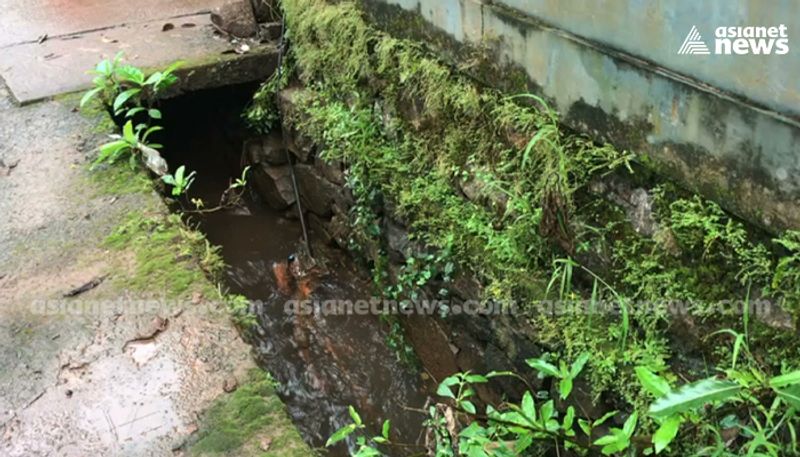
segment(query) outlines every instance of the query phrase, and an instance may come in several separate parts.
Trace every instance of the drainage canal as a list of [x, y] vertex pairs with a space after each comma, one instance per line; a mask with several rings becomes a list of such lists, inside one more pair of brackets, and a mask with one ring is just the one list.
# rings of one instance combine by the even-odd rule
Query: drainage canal
[[[317, 300], [370, 298], [371, 283], [365, 280], [347, 254], [330, 246], [311, 228], [310, 238], [315, 258], [314, 265], [304, 256], [302, 231], [295, 207], [273, 209], [253, 190], [255, 177], [250, 173], [250, 184], [240, 206], [190, 217], [220, 250], [227, 265], [226, 284], [232, 293], [240, 294], [259, 304], [255, 334], [251, 339], [260, 365], [271, 373], [280, 385], [279, 391], [295, 423], [312, 445], [321, 447], [334, 431], [349, 422], [348, 405], [355, 406], [375, 434], [379, 433], [382, 420], [391, 419], [394, 441], [405, 443], [420, 443], [423, 417], [419, 410], [424, 406], [431, 387], [416, 370], [399, 361], [397, 355], [387, 344], [387, 328], [378, 316], [303, 316], [285, 312], [287, 301], [306, 295]], [[167, 102], [163, 108], [165, 124], [164, 152], [170, 164], [181, 164], [198, 173], [189, 197], [203, 199], [206, 208], [215, 206], [232, 179], [239, 177], [246, 159], [242, 153], [244, 141], [253, 134], [245, 129], [240, 115], [255, 87], [241, 86], [189, 94]], [[298, 257], [290, 268], [305, 268], [305, 280], [293, 285], [284, 284], [289, 255]], [[346, 455], [346, 449], [342, 446], [333, 450], [331, 455]], [[408, 455], [408, 448], [397, 451], [397, 455]]]

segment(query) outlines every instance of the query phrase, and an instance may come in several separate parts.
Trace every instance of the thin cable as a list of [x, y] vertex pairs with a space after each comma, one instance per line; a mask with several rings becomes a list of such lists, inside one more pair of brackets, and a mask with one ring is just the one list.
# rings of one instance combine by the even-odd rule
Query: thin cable
[[[295, 200], [297, 207], [305, 248], [309, 256], [313, 257], [312, 249], [310, 244], [306, 225], [304, 215], [301, 204], [298, 186], [297, 184], [292, 156], [288, 148], [285, 148], [286, 156], [290, 168], [290, 172]], [[277, 74], [279, 87], [282, 80], [282, 72], [284, 49], [285, 21], [285, 17], [281, 16], [281, 33], [278, 52], [278, 63]], [[281, 105], [277, 100], [276, 103], [279, 117], [282, 120], [283, 116], [281, 110]], [[281, 128], [284, 138], [286, 137], [283, 121], [281, 121]], [[277, 97], [277, 93], [274, 95]]]

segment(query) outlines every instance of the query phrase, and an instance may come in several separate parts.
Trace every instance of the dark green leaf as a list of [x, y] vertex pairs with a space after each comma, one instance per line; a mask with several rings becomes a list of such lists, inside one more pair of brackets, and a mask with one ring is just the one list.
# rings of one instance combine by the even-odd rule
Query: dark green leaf
[[795, 384], [783, 389], [775, 389], [776, 393], [791, 406], [796, 409], [800, 410], [800, 384]]
[[668, 417], [654, 434], [652, 440], [657, 454], [663, 450], [674, 440], [683, 421], [682, 417], [679, 415], [675, 415]]
[[350, 424], [335, 432], [326, 442], [326, 447], [329, 447], [334, 444], [345, 439], [346, 438], [355, 431], [356, 427], [354, 424]]
[[86, 104], [91, 99], [98, 93], [102, 90], [102, 87], [98, 87], [90, 90], [86, 92], [83, 96], [80, 101], [79, 108], [83, 108]]
[[136, 95], [142, 91], [137, 88], [133, 89], [129, 89], [122, 92], [116, 97], [113, 103], [113, 108], [115, 112], [119, 110], [130, 98]]
[[793, 384], [800, 384], [800, 369], [795, 371], [778, 376], [772, 378], [769, 383], [772, 388], [778, 388]]
[[357, 412], [354, 407], [350, 406], [349, 405], [348, 410], [349, 414], [352, 419], [356, 425], [361, 426], [362, 424], [362, 420], [358, 413]]
[[666, 380], [644, 367], [636, 367], [635, 372], [644, 389], [657, 398], [664, 396], [671, 391], [671, 387]]
[[560, 372], [556, 366], [542, 359], [538, 358], [533, 358], [531, 359], [527, 359], [526, 362], [529, 366], [533, 368], [539, 372], [540, 376], [549, 376], [560, 377]]
[[385, 439], [389, 440], [390, 430], [390, 420], [385, 420], [382, 427], [382, 435]]
[[651, 406], [649, 412], [653, 417], [665, 417], [689, 411], [710, 403], [727, 400], [738, 394], [741, 389], [740, 385], [731, 381], [708, 378], [681, 387], [668, 393], [654, 402]]

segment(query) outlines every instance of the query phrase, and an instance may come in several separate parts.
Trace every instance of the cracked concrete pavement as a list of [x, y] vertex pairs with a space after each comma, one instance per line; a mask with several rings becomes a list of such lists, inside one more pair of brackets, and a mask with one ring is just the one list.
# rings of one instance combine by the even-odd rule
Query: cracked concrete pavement
[[[191, 296], [171, 306], [136, 312], [123, 307], [112, 312], [53, 312], [54, 307], [42, 307], [43, 300], [70, 305], [118, 300], [126, 294], [115, 287], [113, 277], [127, 274], [118, 268], [127, 253], [104, 250], [102, 240], [135, 208], [164, 208], [158, 196], [152, 193], [109, 195], [87, 176], [87, 157], [102, 138], [92, 132], [96, 125], [74, 111], [75, 99], [43, 102], [23, 107], [13, 106], [5, 89], [0, 88], [0, 162], [14, 165], [0, 175], [0, 456], [156, 456], [181, 454], [181, 446], [196, 429], [198, 416], [223, 392], [224, 387], [253, 367], [248, 346], [241, 340], [225, 313], [186, 313], [203, 297]], [[64, 293], [106, 274], [110, 278], [76, 297], [64, 298]]]

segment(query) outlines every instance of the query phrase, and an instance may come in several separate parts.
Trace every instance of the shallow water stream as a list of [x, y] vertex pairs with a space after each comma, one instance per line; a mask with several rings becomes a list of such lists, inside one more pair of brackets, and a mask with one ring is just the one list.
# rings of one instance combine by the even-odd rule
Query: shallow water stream
[[[293, 215], [269, 209], [254, 198], [246, 197], [244, 207], [193, 217], [213, 245], [218, 245], [227, 265], [226, 282], [231, 291], [259, 303], [257, 336], [253, 342], [259, 364], [271, 373], [281, 386], [279, 392], [296, 424], [309, 442], [321, 447], [333, 432], [350, 421], [347, 408], [350, 404], [360, 412], [372, 434], [378, 434], [383, 420], [392, 420], [392, 440], [404, 443], [418, 443], [424, 416], [408, 408], [423, 408], [429, 389], [415, 370], [400, 362], [386, 342], [387, 328], [378, 316], [298, 316], [285, 310], [287, 301], [294, 297], [280, 292], [273, 271], [273, 263], [283, 262], [301, 246], [301, 227]], [[190, 196], [203, 198], [207, 206], [214, 206], [231, 178], [240, 174], [240, 155], [243, 131], [238, 116], [249, 92], [226, 90], [203, 94], [193, 94], [171, 102], [165, 108], [165, 119], [171, 119], [165, 144], [169, 161], [197, 172], [197, 178]], [[320, 277], [310, 298], [320, 300], [338, 299], [343, 300], [369, 299], [372, 295], [371, 284], [361, 278], [348, 255], [338, 250], [316, 246], [315, 254], [326, 263], [328, 273]], [[330, 455], [346, 455], [345, 446], [338, 446]], [[395, 454], [408, 455], [408, 448]]]

